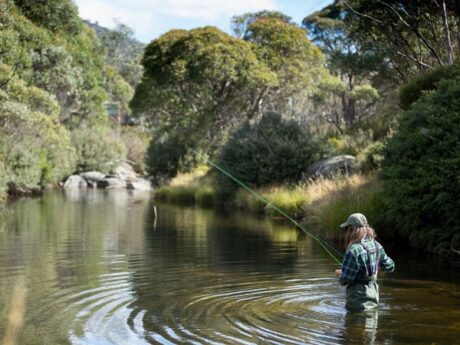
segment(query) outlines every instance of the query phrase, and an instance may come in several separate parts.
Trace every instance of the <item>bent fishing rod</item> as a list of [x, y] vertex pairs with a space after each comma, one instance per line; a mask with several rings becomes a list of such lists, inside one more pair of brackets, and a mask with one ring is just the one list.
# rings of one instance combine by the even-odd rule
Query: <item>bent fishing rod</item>
[[320, 245], [326, 252], [337, 264], [341, 265], [341, 261], [331, 252], [334, 251], [339, 256], [343, 259], [343, 254], [339, 252], [333, 247], [316, 235], [310, 231], [309, 231], [298, 222], [290, 216], [284, 211], [280, 208], [275, 205], [269, 200], [263, 196], [253, 190], [244, 183], [232, 175], [224, 169], [215, 163], [203, 156], [204, 161], [219, 171], [232, 180], [244, 189], [254, 195], [258, 199], [262, 201], [268, 205], [284, 217], [293, 223], [293, 224], [320, 244]]

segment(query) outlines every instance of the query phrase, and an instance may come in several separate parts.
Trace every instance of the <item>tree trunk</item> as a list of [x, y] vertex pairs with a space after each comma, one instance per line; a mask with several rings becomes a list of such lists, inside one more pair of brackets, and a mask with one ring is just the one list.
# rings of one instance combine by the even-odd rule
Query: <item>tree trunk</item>
[[447, 53], [448, 63], [449, 66], [453, 65], [454, 58], [453, 54], [453, 50], [451, 40], [449, 28], [448, 23], [447, 11], [446, 4], [445, 0], [442, 1], [441, 12], [442, 21], [443, 23], [445, 40]]

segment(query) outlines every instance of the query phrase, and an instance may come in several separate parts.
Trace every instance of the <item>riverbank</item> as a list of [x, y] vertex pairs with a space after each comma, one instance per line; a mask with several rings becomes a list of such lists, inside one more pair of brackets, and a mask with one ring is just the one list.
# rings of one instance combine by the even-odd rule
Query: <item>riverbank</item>
[[[376, 173], [367, 175], [357, 174], [349, 176], [337, 176], [333, 178], [321, 178], [313, 181], [301, 182], [297, 184], [276, 186], [254, 189], [259, 194], [292, 217], [319, 232], [329, 240], [335, 240], [340, 237], [339, 226], [351, 213], [358, 212], [366, 214], [371, 225], [379, 228], [384, 222], [381, 212], [383, 206], [382, 189], [381, 183]], [[207, 207], [217, 206], [222, 203], [218, 195], [213, 178], [207, 167], [203, 166], [192, 172], [178, 175], [166, 185], [159, 188], [155, 193], [155, 199], [181, 205], [197, 205]], [[280, 217], [279, 213], [266, 203], [247, 191], [240, 189], [228, 203], [233, 207], [252, 213], [274, 217]]]

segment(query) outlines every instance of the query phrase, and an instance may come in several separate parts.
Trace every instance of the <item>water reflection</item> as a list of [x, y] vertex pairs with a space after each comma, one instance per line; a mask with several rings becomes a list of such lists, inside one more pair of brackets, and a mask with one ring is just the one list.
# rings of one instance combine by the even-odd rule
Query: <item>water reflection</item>
[[410, 270], [402, 271], [397, 279], [383, 277], [381, 284], [381, 309], [374, 314], [346, 314], [344, 307], [344, 290], [331, 275], [336, 266], [315, 243], [285, 223], [259, 219], [236, 213], [221, 214], [213, 211], [157, 204], [158, 218], [154, 216], [154, 204], [148, 193], [88, 190], [83, 192], [54, 192], [38, 199], [22, 199], [8, 206], [0, 237], [0, 340], [6, 331], [12, 293], [17, 280], [23, 276], [28, 290], [24, 323], [18, 344], [184, 344], [218, 343], [223, 344], [347, 344], [352, 343], [385, 344], [421, 343], [426, 342], [455, 343], [460, 329], [460, 296], [459, 283], [406, 278], [413, 276]]

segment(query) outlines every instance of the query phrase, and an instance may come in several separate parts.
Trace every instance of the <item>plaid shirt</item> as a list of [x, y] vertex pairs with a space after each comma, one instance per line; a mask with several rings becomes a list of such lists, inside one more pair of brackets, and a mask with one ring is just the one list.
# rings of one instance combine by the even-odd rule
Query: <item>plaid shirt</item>
[[[392, 259], [387, 256], [381, 244], [376, 241], [366, 237], [359, 243], [353, 243], [347, 250], [342, 265], [342, 273], [339, 279], [340, 284], [343, 285], [352, 284], [369, 277], [376, 275], [378, 270], [382, 270], [388, 272], [394, 271], [395, 265]], [[377, 253], [379, 257], [377, 259]]]

